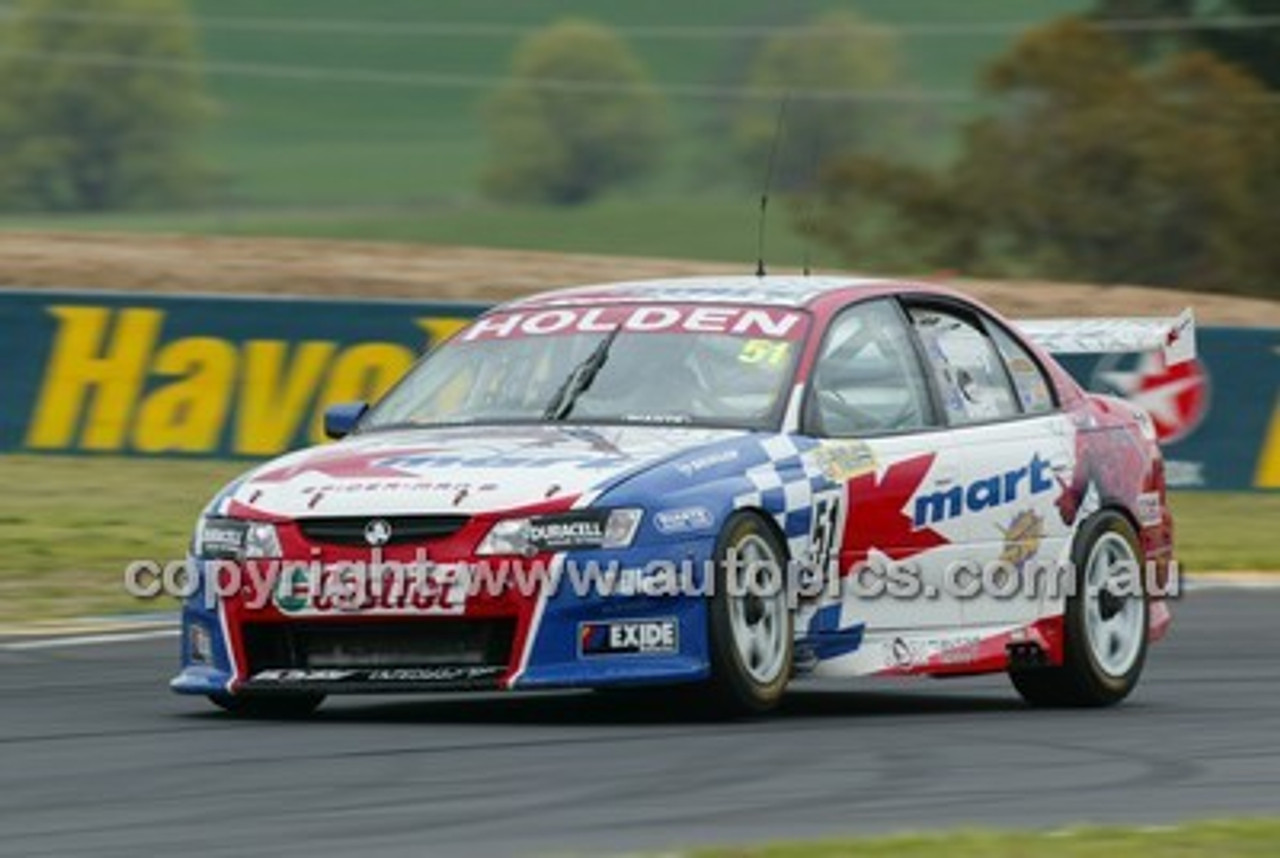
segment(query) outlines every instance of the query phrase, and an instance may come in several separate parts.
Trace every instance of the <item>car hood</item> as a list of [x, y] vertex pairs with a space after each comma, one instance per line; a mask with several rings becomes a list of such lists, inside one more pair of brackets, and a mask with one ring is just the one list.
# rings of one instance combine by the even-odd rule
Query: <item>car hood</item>
[[595, 427], [567, 425], [446, 428], [377, 432], [294, 453], [268, 463], [228, 487], [213, 503], [210, 511], [283, 518], [446, 513], [471, 514], [573, 500], [585, 494], [594, 493], [672, 457], [714, 443], [747, 434], [741, 431], [660, 426]]

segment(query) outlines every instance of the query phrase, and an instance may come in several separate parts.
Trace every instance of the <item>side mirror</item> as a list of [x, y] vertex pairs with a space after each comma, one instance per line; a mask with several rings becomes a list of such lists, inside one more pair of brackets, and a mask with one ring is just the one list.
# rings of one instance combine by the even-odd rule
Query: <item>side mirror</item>
[[326, 409], [324, 416], [324, 431], [327, 437], [336, 440], [348, 436], [356, 427], [359, 421], [369, 408], [368, 403], [362, 402], [335, 404]]

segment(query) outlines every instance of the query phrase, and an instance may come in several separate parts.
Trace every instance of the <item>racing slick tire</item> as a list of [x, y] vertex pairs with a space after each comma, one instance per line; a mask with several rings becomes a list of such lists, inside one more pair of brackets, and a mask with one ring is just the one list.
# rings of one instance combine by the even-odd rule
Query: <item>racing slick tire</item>
[[325, 694], [294, 693], [290, 694], [241, 695], [218, 694], [208, 695], [208, 699], [217, 707], [238, 717], [277, 720], [301, 719], [311, 715], [325, 701]]
[[715, 555], [715, 587], [708, 606], [711, 679], [701, 690], [703, 700], [714, 714], [731, 716], [763, 713], [775, 707], [781, 699], [792, 672], [794, 640], [793, 623], [785, 581], [787, 554], [782, 542], [768, 522], [756, 513], [743, 511], [730, 516], [718, 538]]
[[[1115, 511], [1103, 510], [1088, 519], [1079, 532], [1072, 553], [1075, 590], [1068, 597], [1064, 619], [1064, 657], [1062, 666], [1010, 670], [1011, 681], [1026, 702], [1036, 707], [1098, 707], [1116, 704], [1129, 695], [1137, 683], [1144, 666], [1147, 649], [1149, 604], [1142, 588], [1142, 552], [1136, 532], [1127, 519]], [[1120, 594], [1115, 593], [1117, 581], [1123, 581]]]

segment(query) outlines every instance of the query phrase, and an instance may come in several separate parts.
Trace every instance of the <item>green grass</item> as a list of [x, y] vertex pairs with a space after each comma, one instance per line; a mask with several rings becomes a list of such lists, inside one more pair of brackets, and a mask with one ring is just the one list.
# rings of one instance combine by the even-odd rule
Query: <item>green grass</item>
[[[238, 195], [269, 203], [385, 202], [429, 198], [471, 191], [484, 150], [476, 107], [486, 90], [297, 80], [210, 74], [210, 86], [224, 111], [209, 141], [210, 159], [233, 174]], [[191, 7], [201, 17], [419, 23], [483, 23], [534, 29], [567, 17], [585, 17], [618, 27], [781, 26], [797, 24], [824, 10], [849, 7], [843, 0], [700, 0], [696, 3], [603, 3], [593, 0], [376, 0], [356, 6], [345, 0], [196, 0]], [[367, 35], [336, 32], [266, 32], [207, 28], [202, 35], [205, 54], [213, 62], [503, 78], [519, 34], [474, 36], [413, 34]], [[637, 37], [630, 42], [660, 84], [734, 85], [744, 62], [759, 43], [752, 38], [675, 39]], [[1032, 9], [1017, 0], [861, 0], [856, 9], [871, 21], [894, 25], [936, 22], [1039, 21], [1089, 7], [1087, 0], [1039, 0]], [[987, 33], [905, 37], [902, 46], [905, 77], [925, 90], [968, 88], [980, 66], [1008, 45], [1009, 34]], [[681, 99], [670, 105], [679, 136], [715, 152], [721, 143], [705, 132], [720, 107], [714, 102]], [[672, 170], [686, 173], [705, 157], [680, 157]]]
[[1253, 494], [1237, 493], [1194, 493], [1175, 493], [1170, 500], [1175, 522], [1175, 539], [1182, 568], [1185, 572], [1235, 570], [1280, 571], [1280, 531], [1275, 530], [1275, 523], [1280, 521], [1280, 493]]
[[[219, 108], [204, 147], [207, 162], [226, 183], [203, 214], [110, 215], [98, 218], [25, 218], [0, 220], [0, 228], [30, 227], [184, 231], [198, 233], [359, 237], [715, 259], [750, 258], [756, 187], [728, 165], [724, 127], [731, 104], [705, 100], [671, 99], [675, 143], [660, 175], [597, 205], [572, 211], [505, 210], [475, 205], [477, 183], [487, 152], [478, 110], [489, 89], [287, 79], [219, 72], [214, 67], [206, 79]], [[205, 27], [200, 34], [204, 54], [214, 66], [268, 66], [460, 76], [496, 80], [504, 77], [521, 32], [573, 15], [620, 27], [786, 26], [802, 23], [816, 13], [849, 5], [841, 0], [701, 0], [697, 3], [602, 3], [595, 0], [372, 0], [358, 5], [342, 0], [193, 0], [193, 12], [206, 19], [329, 22], [475, 23], [515, 27], [515, 34], [466, 36], [395, 32], [374, 35], [345, 32]], [[736, 86], [759, 38], [632, 38], [631, 43], [661, 84]], [[909, 84], [924, 90], [967, 90], [980, 67], [1009, 45], [1011, 33], [984, 32], [902, 37], [904, 74]], [[1042, 0], [1034, 5], [1012, 0], [861, 0], [856, 9], [871, 21], [894, 25], [948, 22], [1037, 22], [1089, 7], [1089, 0]], [[957, 122], [978, 109], [972, 104], [931, 106], [903, 146], [940, 158], [953, 149]], [[786, 211], [777, 211], [774, 223], [778, 256], [799, 259]]]
[[222, 462], [180, 462], [64, 457], [0, 457], [0, 483], [6, 487], [0, 508], [0, 625], [25, 620], [173, 609], [175, 602], [140, 603], [123, 590], [123, 572], [128, 561], [143, 559], [165, 562], [182, 557], [197, 515], [211, 496], [245, 465]]
[[851, 840], [708, 849], [690, 853], [698, 858], [932, 858], [945, 855], [949, 858], [1096, 858], [1261, 858], [1280, 852], [1280, 821], [1272, 820], [1212, 821], [1167, 828], [1091, 828], [1035, 833], [960, 832], [934, 835], [917, 835], [861, 840]]
[[[248, 467], [245, 463], [80, 457], [1, 456], [0, 483], [7, 488], [0, 498], [0, 603], [0, 624], [40, 618], [69, 617], [172, 608], [172, 603], [137, 603], [121, 589], [125, 564], [134, 559], [165, 561], [182, 557], [196, 515], [223, 484]], [[1280, 495], [1184, 494], [1175, 498], [1180, 556], [1191, 570], [1247, 569], [1280, 571], [1280, 535], [1261, 524], [1280, 520]]]

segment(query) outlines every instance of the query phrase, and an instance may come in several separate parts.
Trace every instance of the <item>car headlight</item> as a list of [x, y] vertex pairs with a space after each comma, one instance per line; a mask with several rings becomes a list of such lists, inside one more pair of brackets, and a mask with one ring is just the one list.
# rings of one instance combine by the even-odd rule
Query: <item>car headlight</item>
[[643, 516], [642, 509], [601, 509], [579, 511], [536, 517], [505, 519], [495, 523], [477, 549], [478, 556], [513, 555], [531, 556], [539, 553], [577, 549], [624, 548], [631, 544]]
[[232, 560], [278, 558], [283, 554], [277, 528], [272, 523], [222, 517], [204, 516], [197, 524], [192, 546], [193, 554], [201, 559], [228, 559]]

